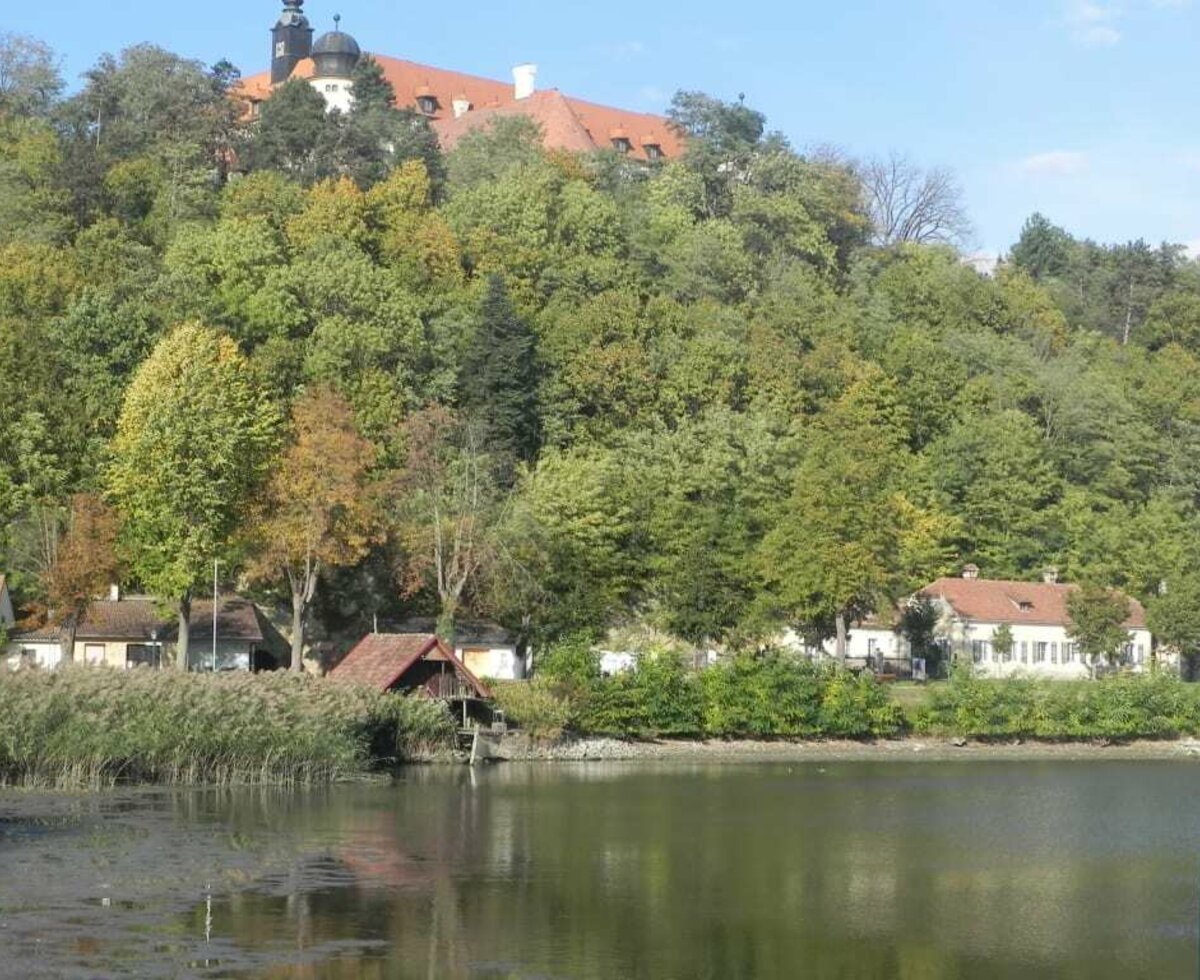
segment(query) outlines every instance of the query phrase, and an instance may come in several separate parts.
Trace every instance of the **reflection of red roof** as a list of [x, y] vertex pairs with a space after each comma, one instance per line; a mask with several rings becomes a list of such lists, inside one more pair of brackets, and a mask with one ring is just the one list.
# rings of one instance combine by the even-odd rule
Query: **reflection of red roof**
[[[1067, 607], [1068, 596], [1079, 587], [1071, 584], [959, 578], [942, 578], [921, 590], [920, 595], [946, 601], [959, 617], [976, 622], [1068, 626], [1072, 623]], [[1144, 608], [1137, 600], [1129, 598], [1131, 615], [1124, 625], [1132, 629], [1146, 627]]]
[[[657, 145], [667, 158], [682, 154], [682, 140], [663, 116], [628, 111], [564, 96], [556, 90], [544, 90], [520, 101], [515, 98], [513, 84], [372, 54], [395, 90], [398, 106], [414, 108], [417, 95], [431, 94], [438, 101], [437, 110], [428, 117], [446, 150], [466, 133], [505, 116], [526, 115], [542, 125], [546, 148], [579, 152], [611, 148], [610, 133], [619, 129], [635, 135], [630, 156], [647, 160], [645, 145]], [[241, 82], [240, 93], [252, 101], [262, 101], [271, 95], [270, 72], [249, 76]], [[310, 79], [314, 70], [311, 59], [304, 59], [293, 70], [293, 77]], [[469, 101], [473, 108], [456, 120], [453, 115], [454, 100]]]
[[480, 698], [491, 698], [490, 692], [454, 655], [448, 646], [437, 636], [429, 634], [370, 634], [358, 643], [328, 675], [331, 679], [339, 682], [361, 684], [385, 691], [392, 689], [412, 667], [423, 659], [449, 662], [461, 679], [473, 688]]

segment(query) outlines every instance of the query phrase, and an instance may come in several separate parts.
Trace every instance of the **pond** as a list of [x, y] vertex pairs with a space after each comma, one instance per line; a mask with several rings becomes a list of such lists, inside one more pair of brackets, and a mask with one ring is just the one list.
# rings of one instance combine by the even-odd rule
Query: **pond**
[[747, 765], [598, 763], [414, 769], [393, 783], [298, 791], [145, 790], [79, 796], [0, 793], [0, 976], [531, 978], [905, 978], [1165, 978], [1197, 975], [1200, 769], [1187, 762], [845, 762]]

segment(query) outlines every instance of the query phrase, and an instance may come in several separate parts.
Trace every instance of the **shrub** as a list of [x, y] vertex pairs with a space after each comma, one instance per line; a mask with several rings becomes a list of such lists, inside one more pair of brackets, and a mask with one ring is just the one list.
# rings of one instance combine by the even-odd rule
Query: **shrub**
[[962, 675], [932, 693], [930, 702], [916, 713], [915, 727], [922, 732], [953, 734], [979, 738], [1027, 737], [1051, 740], [1161, 738], [1200, 733], [1200, 688], [1164, 675], [1147, 676], [1116, 676], [1096, 681], [1060, 682], [1026, 679], [984, 680]]
[[381, 764], [398, 761], [430, 748], [449, 744], [454, 728], [447, 712], [438, 703], [383, 694], [364, 688], [337, 685], [323, 679], [289, 674], [186, 674], [170, 671], [118, 671], [70, 666], [54, 672], [27, 670], [0, 675], [0, 783], [77, 787], [107, 785], [120, 781], [178, 783], [312, 783], [358, 776]]
[[557, 682], [540, 675], [530, 681], [493, 682], [492, 689], [498, 707], [503, 710], [507, 719], [522, 730], [536, 738], [553, 739], [559, 738], [570, 722], [571, 708], [570, 699], [560, 691]]

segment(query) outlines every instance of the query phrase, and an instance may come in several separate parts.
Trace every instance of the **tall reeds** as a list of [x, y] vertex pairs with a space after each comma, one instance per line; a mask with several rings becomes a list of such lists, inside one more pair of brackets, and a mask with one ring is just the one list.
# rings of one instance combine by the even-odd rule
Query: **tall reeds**
[[293, 674], [182, 674], [171, 671], [122, 671], [77, 667], [49, 672], [29, 670], [0, 674], [0, 784], [84, 788], [127, 782], [230, 784], [234, 783], [305, 784], [351, 778], [450, 744], [454, 726], [444, 707], [434, 702], [390, 695]]

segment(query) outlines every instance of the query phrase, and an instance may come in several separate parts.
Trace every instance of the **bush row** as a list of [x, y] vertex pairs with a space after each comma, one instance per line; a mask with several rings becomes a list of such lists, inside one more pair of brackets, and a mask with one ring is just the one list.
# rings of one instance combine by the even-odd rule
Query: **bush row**
[[576, 733], [628, 737], [725, 737], [860, 738], [897, 736], [903, 729], [902, 713], [874, 678], [774, 655], [738, 657], [701, 672], [689, 671], [678, 657], [666, 653], [641, 658], [635, 670], [604, 678], [585, 668], [556, 674], [553, 663], [533, 683], [501, 685], [495, 693], [508, 718], [536, 737], [553, 738], [568, 728]]
[[380, 694], [364, 688], [335, 685], [323, 679], [285, 674], [186, 674], [167, 671], [117, 671], [77, 667], [48, 672], [29, 670], [0, 674], [0, 782], [86, 788], [121, 781], [173, 783], [313, 783], [357, 776], [380, 764], [400, 760], [451, 741], [454, 727], [444, 707], [432, 702]]
[[981, 738], [1025, 737], [1052, 740], [1163, 738], [1200, 734], [1200, 686], [1187, 684], [1167, 675], [1149, 676], [1132, 675], [1077, 682], [1052, 682], [1023, 679], [988, 680], [959, 675], [952, 683], [932, 689], [929, 703], [917, 710], [913, 727], [919, 732]]

